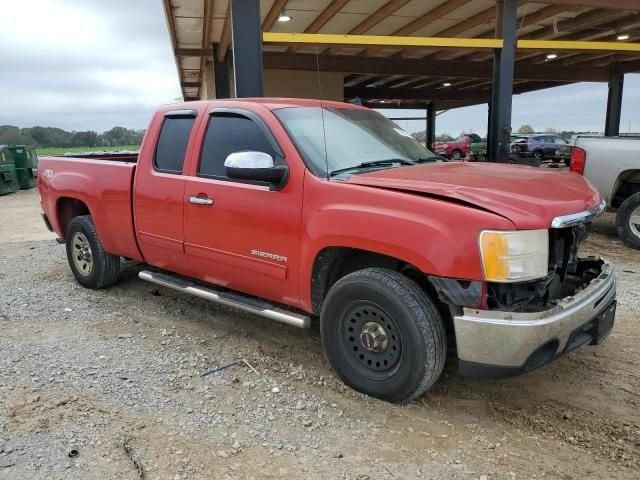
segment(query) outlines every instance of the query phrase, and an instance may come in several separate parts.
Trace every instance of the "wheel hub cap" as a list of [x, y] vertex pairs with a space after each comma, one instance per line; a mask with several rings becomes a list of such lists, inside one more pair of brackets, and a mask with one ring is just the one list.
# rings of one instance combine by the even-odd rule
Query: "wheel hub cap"
[[631, 215], [629, 221], [629, 226], [634, 235], [639, 236], [640, 236], [640, 207], [634, 210]]
[[383, 327], [378, 322], [367, 322], [362, 328], [360, 339], [362, 346], [367, 350], [379, 353], [385, 351], [387, 348], [389, 343], [387, 334]]
[[92, 251], [87, 237], [82, 232], [76, 232], [72, 238], [72, 257], [74, 265], [79, 273], [84, 276], [87, 276], [91, 274], [93, 265], [92, 260]]

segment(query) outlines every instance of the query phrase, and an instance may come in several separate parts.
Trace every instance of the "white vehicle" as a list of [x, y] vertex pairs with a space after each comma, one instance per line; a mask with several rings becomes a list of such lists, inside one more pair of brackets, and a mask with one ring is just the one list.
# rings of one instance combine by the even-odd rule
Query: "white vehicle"
[[584, 175], [598, 190], [607, 204], [608, 210], [617, 211], [616, 223], [618, 235], [628, 244], [636, 249], [640, 249], [640, 137], [609, 137], [579, 136], [573, 148], [570, 169], [574, 172]]

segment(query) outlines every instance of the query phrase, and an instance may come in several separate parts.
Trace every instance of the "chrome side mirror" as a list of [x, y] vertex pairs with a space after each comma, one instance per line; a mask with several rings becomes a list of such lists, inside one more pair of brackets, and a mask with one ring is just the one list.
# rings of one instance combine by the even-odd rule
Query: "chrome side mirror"
[[274, 159], [267, 153], [256, 151], [244, 151], [232, 153], [225, 158], [224, 166], [228, 168], [247, 169], [258, 169], [273, 168], [275, 165]]
[[241, 180], [266, 182], [270, 184], [272, 190], [277, 190], [283, 187], [288, 175], [288, 167], [285, 165], [275, 165], [274, 159], [267, 153], [256, 151], [243, 151], [241, 152], [234, 152], [227, 156], [224, 163], [226, 176], [233, 179]]

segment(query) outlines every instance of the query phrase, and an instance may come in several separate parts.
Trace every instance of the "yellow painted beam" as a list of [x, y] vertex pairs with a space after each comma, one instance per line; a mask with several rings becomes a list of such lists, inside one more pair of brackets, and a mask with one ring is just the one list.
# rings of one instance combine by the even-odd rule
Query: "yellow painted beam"
[[[293, 44], [355, 46], [374, 46], [394, 48], [405, 48], [409, 47], [424, 48], [453, 48], [490, 49], [501, 48], [503, 44], [502, 39], [459, 38], [435, 37], [389, 36], [324, 34], [286, 33], [264, 32], [263, 37], [264, 43], [289, 45]], [[533, 40], [519, 40], [517, 44], [518, 49], [545, 50], [599, 51], [631, 52], [640, 52], [640, 43], [583, 41]]]
[[591, 51], [606, 51], [629, 52], [640, 52], [640, 43], [589, 41], [569, 41], [547, 40], [519, 40], [517, 44], [517, 48], [522, 49], [553, 50]]
[[351, 46], [377, 46], [394, 48], [411, 47], [456, 48], [502, 48], [502, 39], [480, 39], [458, 38], [432, 37], [388, 36], [356, 35], [324, 34], [286, 33], [264, 32], [263, 39], [264, 43], [279, 44], [309, 44]]

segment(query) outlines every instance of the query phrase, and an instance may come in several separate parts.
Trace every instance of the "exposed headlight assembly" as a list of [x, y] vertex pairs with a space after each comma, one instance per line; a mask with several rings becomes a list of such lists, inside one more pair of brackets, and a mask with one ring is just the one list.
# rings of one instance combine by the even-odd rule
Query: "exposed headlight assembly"
[[548, 274], [549, 250], [549, 230], [496, 231], [486, 230], [480, 233], [479, 243], [485, 278], [487, 281], [504, 283], [525, 281], [543, 278]]

